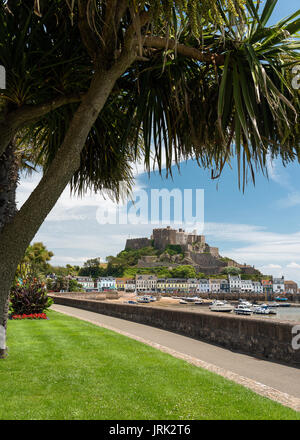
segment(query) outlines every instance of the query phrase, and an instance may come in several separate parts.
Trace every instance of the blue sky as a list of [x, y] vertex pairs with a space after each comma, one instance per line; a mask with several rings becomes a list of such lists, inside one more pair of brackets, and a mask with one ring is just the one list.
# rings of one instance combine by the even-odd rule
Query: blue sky
[[[199, 188], [204, 189], [204, 233], [209, 244], [219, 247], [221, 255], [231, 257], [240, 262], [254, 265], [265, 273], [278, 276], [282, 274], [288, 279], [292, 279], [300, 283], [300, 185], [299, 181], [300, 165], [293, 163], [284, 168], [279, 161], [269, 164], [269, 180], [258, 174], [255, 187], [250, 182], [244, 193], [238, 189], [236, 165], [232, 170], [227, 167], [218, 181], [210, 180], [210, 172], [200, 169], [194, 161], [181, 164], [180, 175], [175, 167], [173, 181], [161, 178], [157, 173], [151, 173], [150, 180], [140, 165], [136, 169], [136, 190], [141, 189], [165, 188], [172, 189]], [[149, 236], [152, 229], [152, 225], [102, 225], [97, 222], [97, 212], [106, 209], [111, 212], [116, 208], [109, 199], [104, 200], [101, 195], [89, 194], [83, 198], [71, 197], [67, 188], [35, 237], [34, 241], [43, 241], [49, 249], [54, 252], [53, 264], [82, 264], [86, 259], [100, 256], [103, 262], [106, 256], [115, 254], [123, 249], [127, 238]], [[273, 18], [275, 22], [300, 8], [298, 0], [279, 0]], [[29, 178], [22, 177], [18, 191], [18, 201], [20, 206], [38, 182], [41, 177], [37, 174]]]

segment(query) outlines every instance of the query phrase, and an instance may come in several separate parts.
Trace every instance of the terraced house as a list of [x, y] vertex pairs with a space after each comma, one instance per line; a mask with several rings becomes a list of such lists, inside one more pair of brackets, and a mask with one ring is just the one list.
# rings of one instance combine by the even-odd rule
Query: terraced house
[[221, 287], [222, 279], [210, 279], [209, 282], [210, 288], [210, 292], [213, 293], [219, 293], [221, 289]]
[[241, 280], [241, 292], [253, 292], [253, 284], [252, 280]]
[[284, 292], [285, 288], [284, 281], [284, 277], [280, 277], [282, 278], [273, 278], [273, 292], [279, 294]]
[[91, 277], [85, 276], [82, 276], [78, 277], [74, 277], [74, 278], [82, 287], [85, 291], [95, 291], [97, 288], [97, 284]]
[[253, 292], [256, 293], [263, 293], [263, 288], [262, 284], [258, 281], [253, 281], [252, 285], [253, 287]]
[[286, 293], [295, 294], [299, 293], [298, 292], [298, 286], [296, 282], [288, 280], [287, 279], [284, 283]]
[[240, 292], [241, 288], [241, 277], [240, 275], [234, 276], [229, 275], [230, 292]]
[[157, 291], [161, 293], [183, 293], [188, 292], [188, 280], [183, 278], [182, 279], [174, 278], [168, 278], [166, 279], [159, 279], [157, 283]]
[[273, 284], [271, 280], [262, 280], [261, 282], [263, 289], [263, 293], [267, 295], [272, 294], [273, 292]]
[[[117, 290], [121, 291], [125, 291], [127, 286], [128, 281], [130, 281], [133, 279], [129, 278], [116, 278], [116, 286]], [[135, 288], [135, 281], [134, 283], [134, 287], [133, 291]]]
[[153, 275], [136, 275], [136, 288], [137, 292], [156, 292], [157, 286], [157, 276]]
[[200, 293], [209, 293], [210, 286], [209, 284], [209, 280], [207, 279], [199, 279], [198, 282], [197, 292]]
[[99, 292], [107, 290], [115, 290], [116, 288], [116, 282], [115, 278], [111, 277], [101, 277], [97, 279], [97, 289]]
[[228, 281], [224, 279], [225, 280], [221, 280], [220, 285], [220, 291], [223, 293], [230, 293], [230, 285]]
[[129, 277], [125, 283], [125, 291], [130, 292], [134, 292], [136, 289], [136, 283], [135, 279], [131, 279]]

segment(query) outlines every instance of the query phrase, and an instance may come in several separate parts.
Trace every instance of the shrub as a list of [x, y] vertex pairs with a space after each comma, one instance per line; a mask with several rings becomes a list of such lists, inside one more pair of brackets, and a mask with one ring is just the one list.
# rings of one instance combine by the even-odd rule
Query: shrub
[[53, 303], [52, 299], [48, 297], [46, 288], [44, 283], [40, 282], [36, 278], [32, 279], [25, 279], [15, 284], [11, 290], [10, 297], [10, 310], [13, 315], [25, 315], [40, 314], [47, 310]]

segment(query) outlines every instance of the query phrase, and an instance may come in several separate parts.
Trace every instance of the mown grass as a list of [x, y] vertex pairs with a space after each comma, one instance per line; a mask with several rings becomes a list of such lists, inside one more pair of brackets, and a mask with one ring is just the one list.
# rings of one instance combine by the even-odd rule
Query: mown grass
[[170, 419], [175, 420], [186, 419], [300, 419], [300, 414], [256, 394], [245, 388], [207, 371], [189, 364], [136, 341], [86, 322], [50, 310], [48, 321], [9, 321], [8, 334], [9, 357], [0, 361], [0, 419], [112, 419], [116, 420], [129, 419]]

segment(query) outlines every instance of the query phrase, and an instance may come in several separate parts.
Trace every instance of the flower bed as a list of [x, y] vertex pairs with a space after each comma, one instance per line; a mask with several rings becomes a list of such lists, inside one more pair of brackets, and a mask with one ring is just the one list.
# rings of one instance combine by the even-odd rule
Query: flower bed
[[17, 314], [9, 316], [11, 317], [9, 318], [15, 320], [28, 319], [49, 319], [45, 313], [36, 313], [27, 315], [26, 314], [18, 315]]

